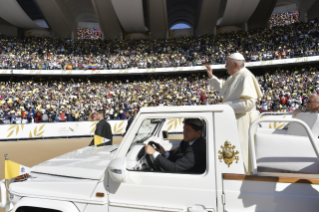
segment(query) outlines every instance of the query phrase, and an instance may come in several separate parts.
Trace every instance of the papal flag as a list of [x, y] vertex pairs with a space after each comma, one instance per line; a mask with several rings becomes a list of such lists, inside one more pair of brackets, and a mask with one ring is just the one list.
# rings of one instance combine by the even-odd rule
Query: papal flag
[[110, 139], [105, 138], [97, 135], [94, 135], [94, 145], [97, 145], [95, 146], [102, 144], [110, 142]]
[[30, 174], [31, 170], [31, 168], [24, 166], [20, 164], [14, 162], [10, 160], [5, 160], [5, 179], [11, 179], [21, 175], [28, 174]]

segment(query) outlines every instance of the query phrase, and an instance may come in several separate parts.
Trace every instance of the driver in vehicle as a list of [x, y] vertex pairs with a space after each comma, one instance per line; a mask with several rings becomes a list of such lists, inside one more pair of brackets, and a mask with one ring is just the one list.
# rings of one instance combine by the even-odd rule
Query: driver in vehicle
[[146, 154], [151, 155], [154, 159], [154, 164], [158, 166], [167, 172], [180, 173], [186, 172], [189, 173], [204, 173], [206, 169], [206, 140], [202, 136], [203, 123], [200, 119], [194, 118], [189, 118], [184, 120], [183, 135], [183, 139], [177, 149], [171, 150], [166, 152], [162, 146], [158, 144], [157, 152], [151, 145], [145, 145], [145, 150]]

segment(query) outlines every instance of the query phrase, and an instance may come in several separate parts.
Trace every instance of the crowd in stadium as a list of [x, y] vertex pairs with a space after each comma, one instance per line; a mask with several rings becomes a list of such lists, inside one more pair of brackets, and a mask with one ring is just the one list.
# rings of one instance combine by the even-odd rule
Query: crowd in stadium
[[291, 11], [293, 12], [289, 12], [274, 14], [270, 16], [269, 22], [270, 28], [277, 26], [281, 26], [288, 25], [298, 22], [299, 22], [299, 11]]
[[[69, 70], [144, 68], [151, 68], [193, 66], [208, 64], [224, 64], [227, 56], [236, 51], [244, 55], [246, 62], [319, 55], [319, 35], [318, 20], [306, 23], [298, 23], [299, 12], [297, 11], [272, 15], [270, 19], [270, 28], [219, 34], [194, 37], [180, 37], [176, 38], [147, 40], [143, 39], [131, 40], [101, 40], [101, 31], [95, 29], [77, 28], [77, 40], [73, 40], [47, 37], [17, 37], [0, 35], [0, 68], [5, 69], [71, 69]], [[50, 77], [22, 79], [15, 77], [0, 80], [0, 120], [7, 124], [22, 123], [56, 122], [73, 121], [89, 121], [95, 119], [94, 114], [97, 110], [104, 109], [107, 115], [107, 119], [126, 119], [125, 112], [130, 110], [134, 115], [141, 107], [150, 106], [166, 106], [215, 104], [223, 100], [218, 93], [210, 89], [205, 72], [193, 74], [132, 76], [128, 78], [103, 77], [77, 78], [54, 78]], [[305, 106], [308, 96], [319, 93], [319, 81], [318, 66], [303, 66], [302, 67], [271, 69], [254, 72], [265, 97], [258, 99], [257, 108], [260, 112], [271, 111], [291, 112], [298, 108]], [[225, 79], [228, 75], [224, 72], [215, 72], [217, 76]]]
[[[177, 75], [157, 75], [139, 76], [121, 79], [108, 77], [108, 78], [95, 77], [87, 78], [32, 78], [28, 79], [14, 78], [1, 80], [0, 103], [0, 117], [6, 124], [13, 123], [26, 123], [78, 121], [94, 120], [94, 112], [100, 109], [104, 109], [107, 115], [107, 119], [125, 119], [125, 112], [128, 111], [135, 113], [142, 107], [148, 106], [185, 105], [197, 105], [214, 104], [222, 101], [222, 97], [219, 97], [217, 93], [211, 90], [207, 83], [207, 77], [205, 72], [200, 73]], [[262, 71], [256, 71], [257, 79], [261, 87], [264, 97], [257, 102], [257, 108], [260, 112], [271, 111], [292, 112], [297, 108], [304, 107], [307, 99], [309, 95], [319, 93], [319, 80], [318, 67], [314, 66], [304, 66], [299, 67], [276, 69], [270, 69], [266, 72]], [[216, 72], [215, 74], [222, 79], [227, 77], [226, 72]]]
[[77, 28], [77, 38], [78, 40], [83, 39], [88, 39], [95, 40], [100, 39], [102, 38], [102, 34], [100, 29], [88, 28]]
[[245, 32], [243, 31], [217, 34], [216, 36], [210, 35], [195, 37], [182, 37], [166, 39], [159, 39], [147, 40], [143, 39], [135, 40], [93, 40], [83, 39], [72, 41], [67, 39], [63, 39], [47, 37], [17, 37], [0, 35], [0, 67], [3, 69], [78, 69], [114, 69], [137, 68], [151, 68], [193, 66], [208, 64], [224, 64], [227, 57], [230, 53], [238, 51], [245, 56], [246, 62], [318, 55], [319, 53], [318, 42], [319, 34], [318, 21], [306, 23], [295, 23], [290, 25], [280, 26], [264, 29], [256, 29]]

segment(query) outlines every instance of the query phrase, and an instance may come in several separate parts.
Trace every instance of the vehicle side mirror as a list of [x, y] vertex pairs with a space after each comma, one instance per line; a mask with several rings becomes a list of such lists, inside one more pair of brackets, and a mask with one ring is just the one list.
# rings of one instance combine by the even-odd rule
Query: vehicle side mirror
[[112, 160], [109, 165], [109, 174], [114, 181], [119, 182], [125, 182], [126, 178], [126, 158], [124, 157], [120, 157]]
[[162, 131], [162, 135], [164, 139], [168, 139], [168, 135], [169, 136], [167, 131]]

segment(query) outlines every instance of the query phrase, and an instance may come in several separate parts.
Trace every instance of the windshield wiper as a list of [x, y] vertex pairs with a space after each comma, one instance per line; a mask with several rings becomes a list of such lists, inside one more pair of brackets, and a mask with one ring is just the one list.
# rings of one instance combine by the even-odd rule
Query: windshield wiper
[[109, 152], [113, 152], [119, 148], [116, 148], [112, 150]]

